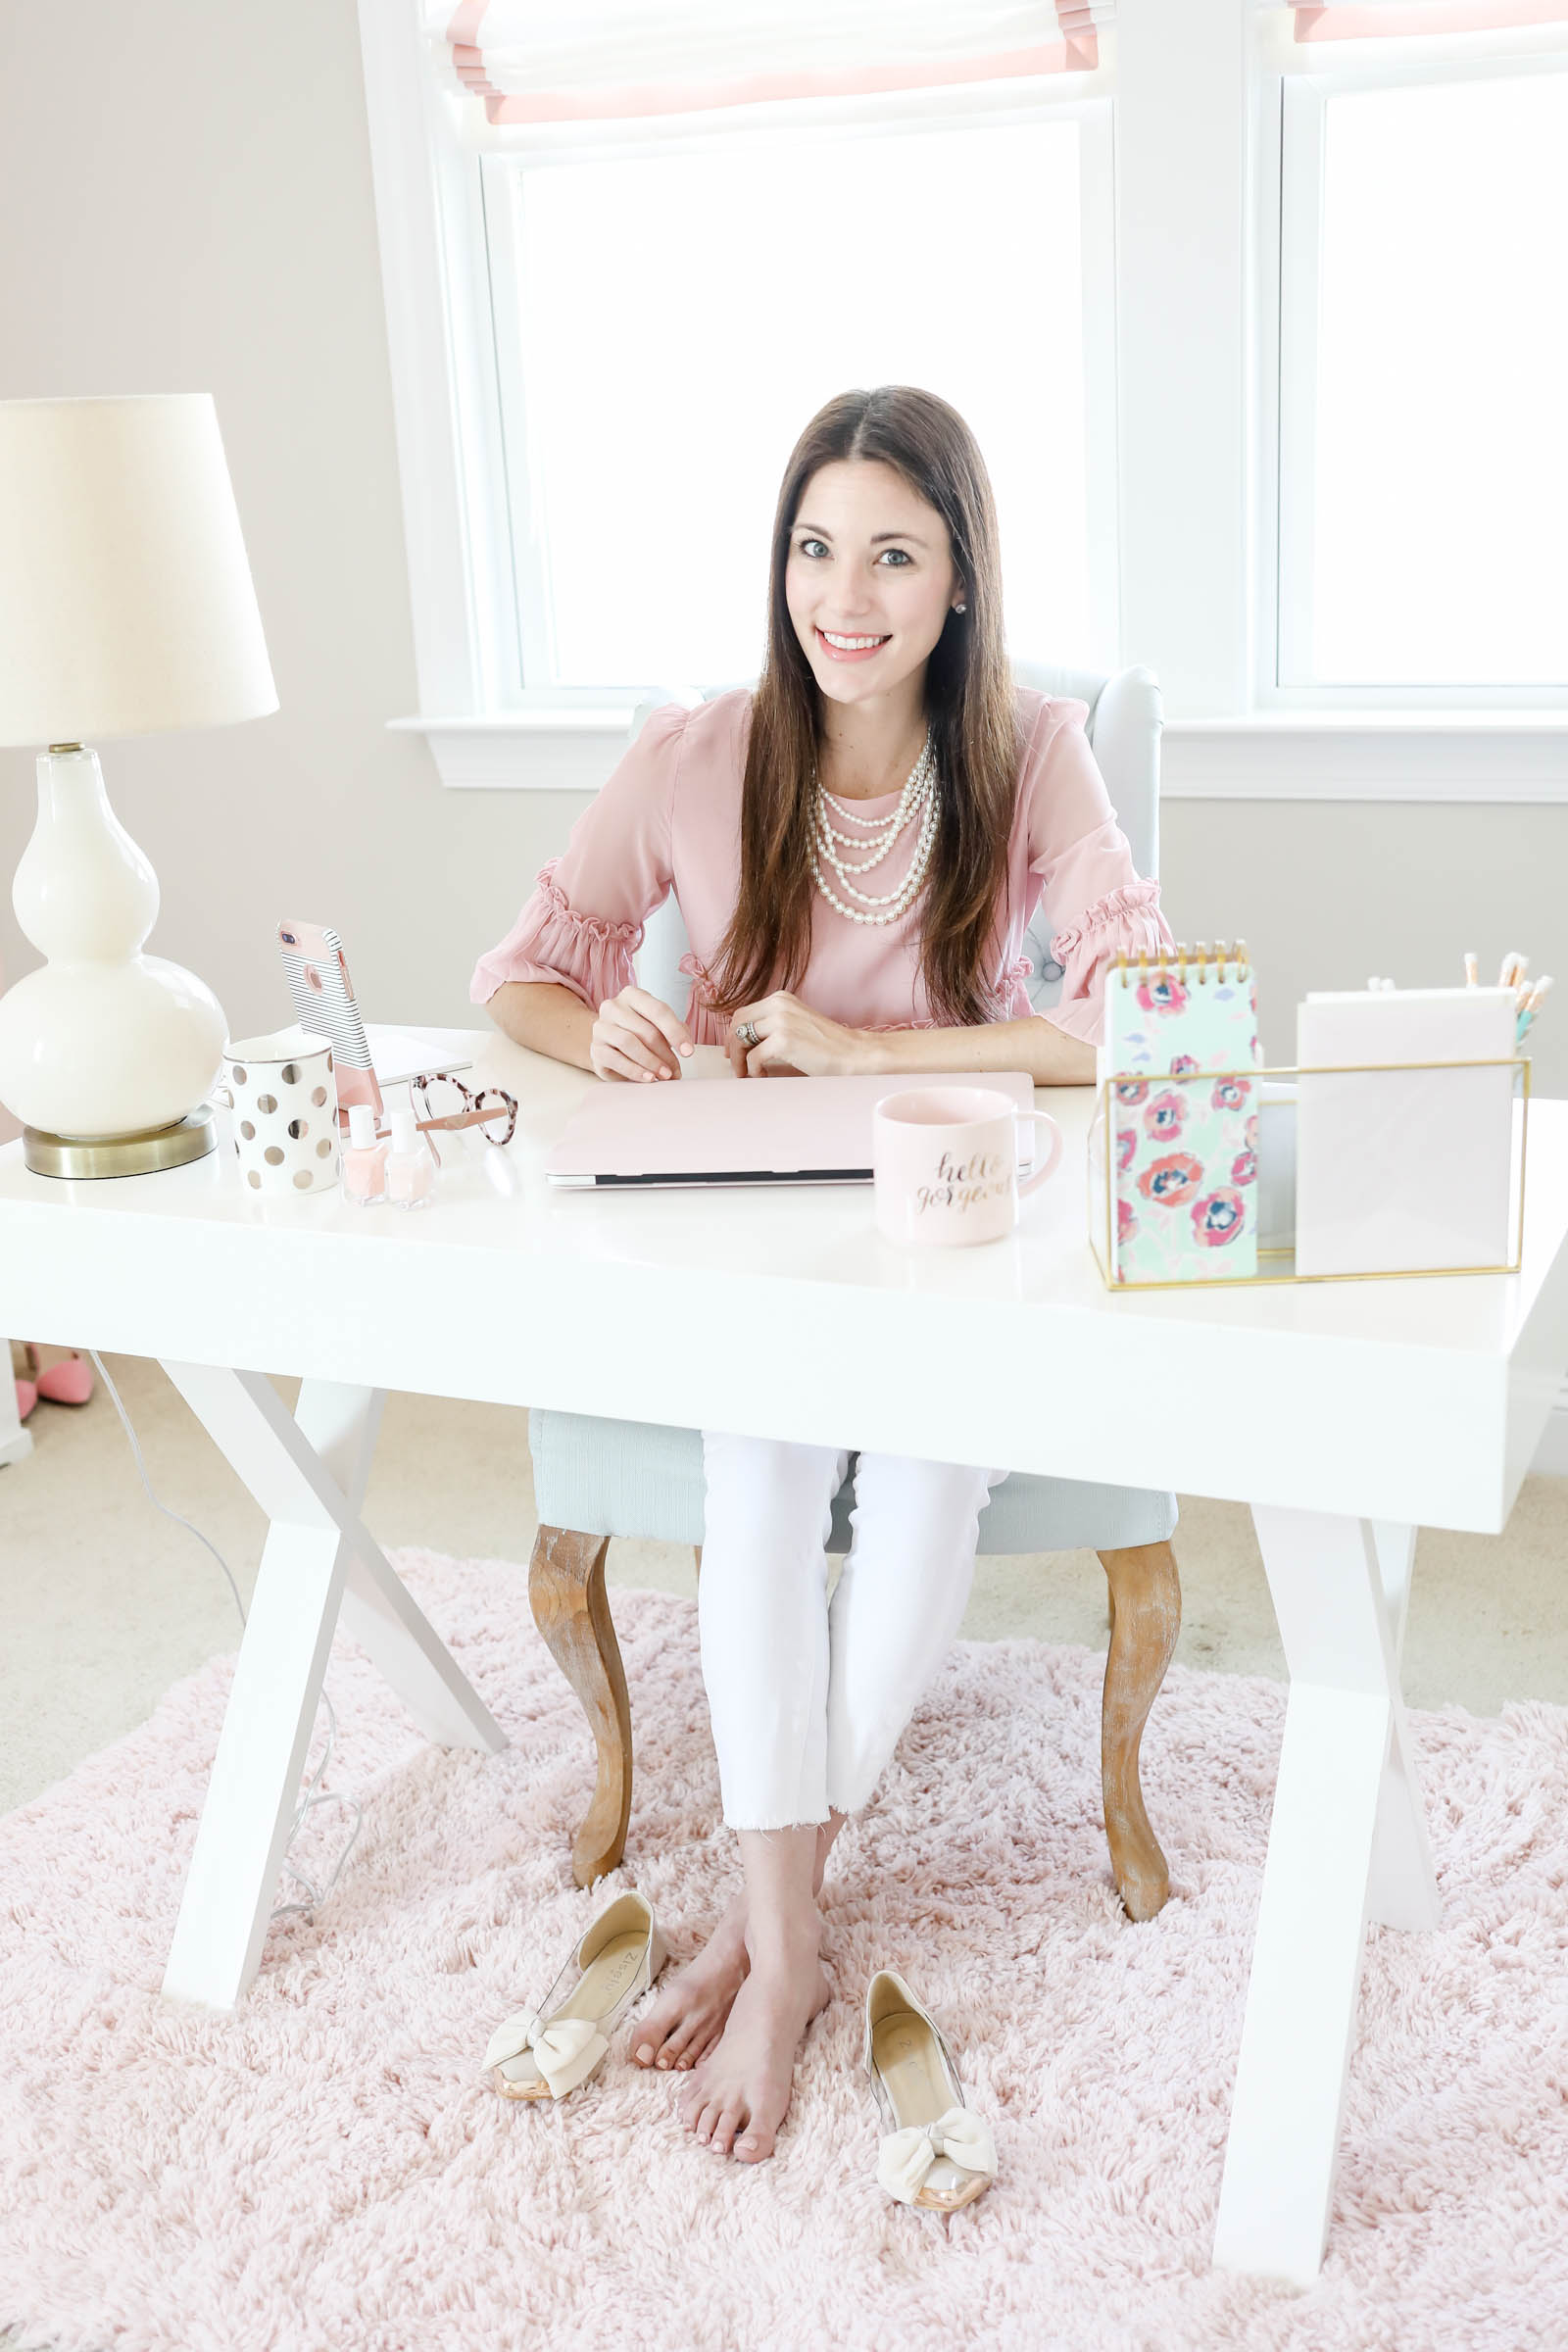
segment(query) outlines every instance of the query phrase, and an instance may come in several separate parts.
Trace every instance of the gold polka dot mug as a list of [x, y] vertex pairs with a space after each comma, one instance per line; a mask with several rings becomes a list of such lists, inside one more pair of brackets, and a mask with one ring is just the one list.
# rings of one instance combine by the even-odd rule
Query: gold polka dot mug
[[222, 1083], [212, 1091], [232, 1112], [232, 1151], [243, 1189], [262, 1196], [325, 1191], [339, 1182], [338, 1100], [332, 1049], [327, 1038], [297, 1026], [267, 1035], [224, 1042]]

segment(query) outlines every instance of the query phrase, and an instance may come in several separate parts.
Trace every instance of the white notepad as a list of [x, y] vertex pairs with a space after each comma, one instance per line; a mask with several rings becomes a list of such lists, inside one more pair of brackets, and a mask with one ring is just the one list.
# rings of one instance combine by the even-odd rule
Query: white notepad
[[[1298, 1108], [1295, 1268], [1299, 1275], [1427, 1271], [1501, 1265], [1509, 1259], [1514, 1074], [1511, 1068], [1371, 1070], [1366, 1075], [1301, 1076]], [[1445, 1061], [1510, 1061], [1514, 1054], [1515, 1003], [1513, 990], [1461, 988], [1309, 995], [1298, 1009], [1298, 1061], [1304, 1067]]]
[[366, 1024], [377, 1083], [384, 1089], [417, 1074], [436, 1075], [471, 1067], [471, 1054], [460, 1050], [463, 1033], [445, 1028], [406, 1028], [383, 1024]]

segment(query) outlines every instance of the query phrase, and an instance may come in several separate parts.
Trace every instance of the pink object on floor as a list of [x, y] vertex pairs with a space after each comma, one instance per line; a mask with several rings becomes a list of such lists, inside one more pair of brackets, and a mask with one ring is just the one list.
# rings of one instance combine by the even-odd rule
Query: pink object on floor
[[[188, 2352], [192, 2345], [482, 2352], [1518, 2352], [1558, 2342], [1568, 2289], [1562, 2188], [1568, 2170], [1562, 1986], [1568, 1979], [1568, 1712], [1530, 1702], [1487, 1722], [1453, 1709], [1413, 1716], [1446, 1911], [1432, 1936], [1373, 1932], [1327, 2268], [1306, 2293], [1211, 2273], [1208, 2255], [1284, 1702], [1280, 1685], [1173, 1669], [1145, 1739], [1145, 1789], [1173, 1867], [1173, 1900], [1149, 1926], [1127, 1923], [1108, 1881], [1099, 1794], [1100, 1658], [1026, 1642], [959, 1645], [903, 1741], [876, 1802], [836, 1848], [825, 1913], [835, 1998], [808, 2034], [777, 2159], [756, 2171], [723, 2163], [680, 2132], [673, 2081], [627, 2065], [624, 2032], [590, 2091], [544, 2112], [494, 2097], [478, 2064], [495, 2022], [544, 1989], [562, 1952], [614, 1888], [574, 1889], [565, 1857], [592, 1780], [581, 1711], [528, 1622], [521, 1567], [403, 1552], [398, 1565], [515, 1742], [499, 1758], [424, 1746], [362, 1656], [339, 1646], [327, 1678], [342, 1729], [331, 1784], [366, 1797], [365, 1827], [337, 1890], [316, 1917], [274, 1930], [256, 1987], [232, 2019], [172, 2010], [157, 1990], [231, 1672], [220, 1660], [170, 1692], [151, 1721], [0, 1826], [0, 2322], [50, 2352]], [[685, 1950], [731, 1884], [688, 1600], [616, 1592], [639, 1748], [629, 1871]], [[863, 1987], [880, 1964], [904, 1972], [952, 2036], [963, 2080], [997, 2133], [998, 2184], [951, 2225], [888, 2202], [874, 2182], [877, 2123], [858, 2064]], [[308, 1853], [331, 1856], [342, 1828], [327, 1807], [313, 1814]]]
[[79, 1406], [89, 1400], [94, 1390], [94, 1374], [91, 1364], [74, 1349], [69, 1355], [43, 1368], [37, 1375], [37, 1394], [49, 1401]]
[[20, 1421], [25, 1421], [36, 1406], [38, 1391], [35, 1383], [29, 1379], [18, 1377], [14, 1381], [18, 1417]]

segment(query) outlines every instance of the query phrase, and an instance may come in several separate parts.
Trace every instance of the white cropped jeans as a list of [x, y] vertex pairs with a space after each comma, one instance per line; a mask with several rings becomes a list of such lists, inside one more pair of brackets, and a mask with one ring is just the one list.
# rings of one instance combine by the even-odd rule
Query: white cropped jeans
[[827, 1544], [832, 1503], [850, 1461], [843, 1450], [705, 1432], [706, 1525], [699, 1597], [701, 1657], [718, 1764], [725, 1821], [735, 1829], [765, 1830], [823, 1823], [831, 1810], [852, 1813], [867, 1801], [913, 1709], [956, 1634], [970, 1591], [981, 1512], [1004, 1472], [863, 1452], [858, 1457], [852, 1546], [829, 1607]]

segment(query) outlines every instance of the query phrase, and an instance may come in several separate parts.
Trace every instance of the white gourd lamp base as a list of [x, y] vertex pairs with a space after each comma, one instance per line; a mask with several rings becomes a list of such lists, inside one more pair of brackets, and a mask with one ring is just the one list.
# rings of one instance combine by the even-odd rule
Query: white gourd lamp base
[[0, 1096], [22, 1123], [24, 1163], [32, 1173], [75, 1180], [156, 1173], [200, 1159], [218, 1147], [217, 1119], [209, 1095], [218, 1074], [226, 1024], [219, 1002], [195, 973], [141, 952], [158, 913], [159, 891], [151, 865], [109, 806], [97, 754], [77, 743], [56, 743], [38, 760], [39, 818], [16, 876], [14, 903], [22, 930], [48, 959], [0, 998]]

